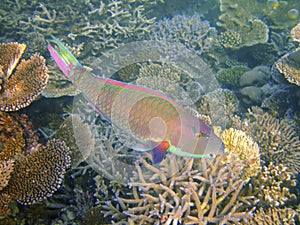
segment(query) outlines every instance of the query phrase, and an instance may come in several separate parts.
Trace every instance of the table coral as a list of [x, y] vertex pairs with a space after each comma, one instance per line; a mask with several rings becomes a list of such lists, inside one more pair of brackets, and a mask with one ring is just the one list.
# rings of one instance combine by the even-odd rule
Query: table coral
[[237, 1], [225, 0], [220, 0], [220, 10], [222, 14], [219, 16], [219, 20], [217, 23], [218, 26], [223, 28], [227, 33], [222, 33], [220, 37], [224, 36], [223, 41], [223, 46], [226, 47], [236, 49], [247, 46], [252, 46], [258, 44], [262, 44], [267, 42], [269, 37], [268, 38], [269, 29], [267, 25], [261, 20], [260, 20], [258, 16], [262, 15], [262, 7], [264, 7], [263, 3], [258, 1], [254, 1], [250, 2], [241, 0]]
[[221, 137], [222, 140], [226, 148], [229, 152], [234, 154], [239, 159], [244, 161], [245, 165], [245, 167], [243, 173], [243, 179], [248, 182], [250, 178], [256, 176], [261, 169], [260, 164], [260, 160], [259, 147], [257, 143], [253, 141], [253, 139], [244, 132], [240, 130], [237, 130], [233, 128], [230, 128], [222, 132]]
[[298, 86], [300, 86], [300, 48], [298, 48], [291, 52], [290, 52], [283, 56], [274, 64], [278, 70], [287, 80], [289, 82]]
[[105, 216], [111, 216], [112, 220], [115, 224], [123, 224], [127, 223], [142, 224], [208, 224], [212, 223], [225, 224], [235, 224], [243, 221], [245, 222], [251, 218], [251, 207], [245, 206], [239, 199], [239, 194], [244, 184], [243, 180], [240, 177], [243, 167], [242, 163], [232, 158], [230, 162], [225, 163], [223, 157], [218, 157], [211, 161], [179, 158], [173, 155], [168, 155], [158, 168], [151, 165], [151, 156], [148, 155], [136, 164], [136, 173], [129, 185], [123, 195], [119, 192], [115, 192], [112, 200], [103, 203], [103, 212]]
[[70, 164], [69, 148], [64, 143], [54, 139], [49, 141], [46, 146], [38, 146], [37, 150], [34, 152], [25, 156], [18, 161], [15, 166], [14, 171], [8, 185], [2, 192], [7, 193], [14, 199], [23, 204], [32, 204], [42, 200], [45, 198], [50, 196], [59, 188], [66, 170]]
[[0, 156], [0, 199], [5, 199], [0, 203], [1, 215], [4, 216], [10, 213], [9, 204], [12, 201], [17, 201], [23, 204], [32, 204], [45, 198], [51, 196], [54, 191], [60, 186], [64, 174], [70, 163], [69, 149], [64, 143], [56, 140], [52, 140], [45, 146], [36, 142], [38, 138], [35, 131], [25, 115], [9, 114], [4, 112], [0, 112], [0, 137], [1, 141]]
[[37, 54], [33, 55], [28, 61], [23, 60], [18, 66], [16, 72], [12, 74], [15, 68], [25, 49], [25, 45], [23, 45], [16, 43], [11, 43], [7, 44], [0, 44], [0, 65], [2, 65], [2, 84], [0, 98], [0, 110], [5, 111], [16, 111], [27, 106], [42, 92], [46, 85], [48, 80], [47, 68], [45, 64], [45, 59]]
[[300, 44], [300, 23], [299, 23], [294, 27], [293, 27], [290, 33], [290, 34], [292, 41], [299, 42]]

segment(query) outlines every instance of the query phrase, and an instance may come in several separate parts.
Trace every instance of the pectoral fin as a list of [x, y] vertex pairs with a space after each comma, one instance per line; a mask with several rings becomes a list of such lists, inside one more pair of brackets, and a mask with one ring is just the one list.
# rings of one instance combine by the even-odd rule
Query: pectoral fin
[[167, 141], [163, 141], [159, 143], [157, 143], [157, 144], [153, 149], [152, 151], [153, 161], [154, 164], [159, 164], [163, 159], [165, 155], [165, 154], [170, 146], [169, 142]]

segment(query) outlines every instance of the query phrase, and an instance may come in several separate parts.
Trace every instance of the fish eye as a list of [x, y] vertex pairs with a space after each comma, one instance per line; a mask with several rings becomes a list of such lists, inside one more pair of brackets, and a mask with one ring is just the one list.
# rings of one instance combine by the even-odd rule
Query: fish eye
[[195, 127], [192, 127], [193, 132], [195, 136], [195, 137], [199, 138], [206, 137], [210, 137], [208, 135], [202, 132], [197, 132]]

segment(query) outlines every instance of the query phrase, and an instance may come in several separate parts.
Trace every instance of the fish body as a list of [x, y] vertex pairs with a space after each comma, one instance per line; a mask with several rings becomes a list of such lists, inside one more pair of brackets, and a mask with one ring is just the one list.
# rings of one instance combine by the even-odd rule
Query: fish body
[[58, 39], [53, 36], [53, 40], [57, 47], [57, 49], [50, 45], [48, 47], [50, 53], [61, 70], [76, 87], [83, 92], [89, 101], [102, 116], [137, 140], [139, 144], [131, 148], [138, 150], [153, 150], [153, 159], [154, 163], [159, 163], [163, 158], [166, 152], [170, 152], [182, 156], [198, 158], [209, 158], [213, 154], [221, 153], [225, 150], [222, 142], [207, 125], [197, 118], [193, 116], [173, 100], [160, 93], [148, 88], [97, 76], [86, 70]]

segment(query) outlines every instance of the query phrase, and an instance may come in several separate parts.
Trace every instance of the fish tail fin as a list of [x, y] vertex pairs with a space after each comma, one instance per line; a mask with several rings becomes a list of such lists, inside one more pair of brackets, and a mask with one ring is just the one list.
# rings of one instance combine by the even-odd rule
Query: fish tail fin
[[48, 49], [51, 55], [63, 73], [68, 77], [70, 77], [71, 76], [70, 71], [73, 68], [83, 67], [82, 66], [72, 53], [64, 46], [62, 42], [52, 35], [51, 36], [52, 40], [56, 46], [56, 48], [55, 49], [52, 45], [48, 44]]

